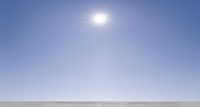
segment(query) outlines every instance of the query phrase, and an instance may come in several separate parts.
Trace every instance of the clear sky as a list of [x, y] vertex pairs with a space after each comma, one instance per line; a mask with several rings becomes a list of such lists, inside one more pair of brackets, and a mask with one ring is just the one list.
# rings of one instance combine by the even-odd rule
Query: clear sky
[[[99, 100], [114, 101], [112, 100], [129, 101], [163, 101], [200, 100], [200, 11], [200, 0], [0, 0], [0, 100], [58, 100], [62, 101]], [[109, 23], [101, 27], [100, 29], [92, 25], [90, 18], [95, 11], [104, 11], [109, 17]]]

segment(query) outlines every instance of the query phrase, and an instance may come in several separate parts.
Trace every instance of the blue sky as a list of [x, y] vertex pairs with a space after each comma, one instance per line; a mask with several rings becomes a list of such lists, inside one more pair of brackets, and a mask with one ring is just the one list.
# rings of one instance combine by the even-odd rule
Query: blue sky
[[[200, 0], [1, 0], [0, 3], [0, 101], [14, 100], [39, 101], [45, 100], [70, 101], [127, 101], [183, 101], [187, 100], [192, 101], [200, 100], [199, 90], [200, 90], [200, 33], [200, 15], [199, 10]], [[95, 10], [104, 11], [109, 15], [110, 24], [102, 26], [100, 30], [91, 25], [90, 21], [90, 17]]]

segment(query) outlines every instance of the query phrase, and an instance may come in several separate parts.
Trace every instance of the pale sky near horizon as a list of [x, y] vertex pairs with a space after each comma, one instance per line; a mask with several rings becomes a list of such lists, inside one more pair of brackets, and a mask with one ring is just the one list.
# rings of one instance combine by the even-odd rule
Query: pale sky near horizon
[[[200, 18], [200, 0], [0, 0], [0, 101], [45, 101], [49, 100], [66, 101], [156, 101], [193, 101], [200, 100]], [[103, 11], [109, 16], [108, 23], [98, 28], [92, 25], [90, 16], [97, 11]]]

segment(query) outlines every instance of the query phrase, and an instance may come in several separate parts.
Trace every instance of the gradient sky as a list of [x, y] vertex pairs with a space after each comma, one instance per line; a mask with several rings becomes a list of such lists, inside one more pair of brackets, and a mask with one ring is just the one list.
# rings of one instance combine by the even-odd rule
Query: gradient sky
[[[26, 100], [39, 101], [44, 100], [73, 101], [99, 100], [114, 101], [118, 100], [123, 101], [164, 101], [200, 100], [200, 11], [200, 0], [0, 0], [0, 100]], [[93, 26], [89, 21], [91, 15], [96, 10], [105, 11], [110, 17], [110, 23], [98, 29]]]

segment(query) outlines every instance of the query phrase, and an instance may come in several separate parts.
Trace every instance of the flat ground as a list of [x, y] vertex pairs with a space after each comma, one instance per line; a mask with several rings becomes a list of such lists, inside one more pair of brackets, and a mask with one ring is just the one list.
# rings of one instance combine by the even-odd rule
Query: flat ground
[[71, 102], [53, 102], [49, 101], [51, 102], [0, 102], [0, 107], [200, 107], [200, 102], [108, 102], [76, 102], [77, 101]]

